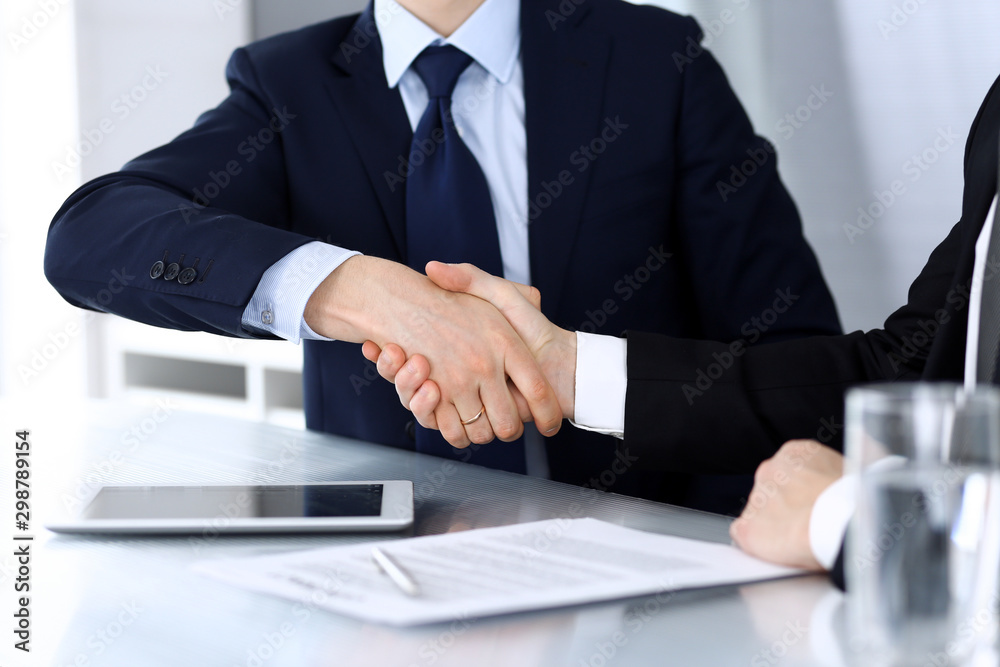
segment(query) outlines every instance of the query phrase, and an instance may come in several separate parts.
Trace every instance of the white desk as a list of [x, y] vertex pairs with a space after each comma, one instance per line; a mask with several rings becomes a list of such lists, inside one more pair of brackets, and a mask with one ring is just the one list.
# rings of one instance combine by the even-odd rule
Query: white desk
[[0, 450], [0, 519], [0, 554], [0, 615], [2, 623], [0, 665], [171, 666], [368, 666], [375, 667], [516, 665], [520, 667], [602, 667], [606, 665], [840, 665], [846, 649], [842, 637], [841, 595], [822, 577], [691, 592], [403, 630], [366, 624], [320, 610], [304, 611], [290, 601], [246, 592], [190, 572], [189, 565], [200, 560], [365, 541], [398, 539], [398, 535], [186, 538], [58, 537], [41, 528], [42, 521], [74, 494], [92, 493], [96, 483], [260, 483], [393, 478], [413, 480], [416, 491], [416, 522], [411, 534], [419, 535], [559, 517], [589, 516], [643, 530], [727, 542], [726, 518], [462, 464], [370, 444], [219, 417], [93, 403], [59, 417], [51, 406], [34, 416], [9, 409], [0, 413], [4, 439], [13, 442], [14, 428], [32, 428], [32, 654], [12, 650], [11, 617], [14, 610], [13, 509], [12, 492], [13, 446]]

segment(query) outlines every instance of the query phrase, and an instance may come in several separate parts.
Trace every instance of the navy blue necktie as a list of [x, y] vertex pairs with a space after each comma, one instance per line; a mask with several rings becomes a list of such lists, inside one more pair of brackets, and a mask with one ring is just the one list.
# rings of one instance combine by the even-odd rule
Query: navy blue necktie
[[[503, 276], [498, 233], [488, 186], [478, 162], [458, 135], [451, 112], [453, 90], [460, 75], [474, 60], [454, 46], [429, 46], [414, 60], [413, 67], [427, 88], [429, 99], [428, 105], [414, 132], [409, 159], [410, 171], [406, 184], [406, 221], [408, 265], [422, 273], [428, 261], [435, 260], [453, 263], [469, 262], [494, 275]], [[416, 451], [453, 458], [493, 468], [522, 473], [526, 471], [523, 439], [508, 444], [497, 441], [472, 450], [455, 450], [438, 433], [418, 426], [416, 430]], [[464, 419], [475, 415], [459, 415]]]

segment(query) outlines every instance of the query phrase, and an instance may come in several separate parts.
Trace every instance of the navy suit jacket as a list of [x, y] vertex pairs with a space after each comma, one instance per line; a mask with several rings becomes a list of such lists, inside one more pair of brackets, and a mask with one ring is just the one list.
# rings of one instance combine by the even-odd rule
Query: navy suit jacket
[[[616, 334], [629, 328], [718, 341], [749, 337], [763, 341], [840, 331], [835, 309], [813, 254], [803, 238], [797, 211], [778, 177], [773, 146], [756, 135], [715, 59], [699, 46], [701, 35], [695, 21], [655, 8], [605, 0], [577, 4], [550, 0], [522, 0], [521, 19], [530, 221], [530, 271], [548, 317], [563, 327]], [[240, 318], [264, 271], [290, 251], [314, 239], [406, 263], [405, 188], [391, 175], [404, 171], [412, 134], [398, 91], [386, 86], [379, 40], [369, 10], [264, 40], [237, 50], [226, 67], [231, 95], [175, 140], [80, 188], [62, 207], [51, 225], [45, 261], [47, 279], [72, 303], [164, 327], [240, 336], [261, 336], [242, 327]], [[354, 344], [306, 341], [304, 375], [307, 424], [310, 428], [412, 449], [412, 417], [399, 406], [392, 386], [378, 380]], [[568, 427], [547, 445], [553, 479], [625, 490], [613, 440]], [[150, 266], [165, 258], [197, 273], [189, 283], [150, 278]], [[99, 296], [114, 269], [135, 278], [109, 302]], [[776, 319], [761, 325], [759, 317], [791, 293], [794, 304]]]

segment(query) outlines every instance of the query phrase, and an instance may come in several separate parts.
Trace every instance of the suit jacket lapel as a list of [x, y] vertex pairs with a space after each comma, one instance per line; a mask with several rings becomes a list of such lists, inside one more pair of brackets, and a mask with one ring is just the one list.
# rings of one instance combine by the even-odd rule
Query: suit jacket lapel
[[[561, 6], [572, 6], [575, 11], [567, 14], [555, 0], [521, 0], [521, 47], [524, 82], [529, 204], [529, 251], [532, 282], [543, 293], [543, 310], [552, 318], [559, 302], [586, 195], [591, 168], [580, 174], [570, 158], [584, 144], [597, 137], [600, 130], [609, 47], [608, 35], [586, 21], [590, 6], [563, 2]], [[568, 186], [558, 182], [563, 171], [573, 179]], [[578, 322], [560, 324], [577, 326]]]
[[[952, 291], [959, 294], [969, 294], [975, 260], [975, 247], [998, 187], [998, 160], [1000, 156], [998, 145], [1000, 130], [1000, 110], [990, 112], [990, 107], [985, 107], [982, 115], [973, 125], [965, 161], [965, 185], [962, 204], [962, 219], [972, 223], [965, 226], [960, 254], [955, 270]], [[964, 370], [969, 310], [968, 305], [963, 303], [946, 326], [942, 326], [929, 353], [923, 376], [927, 380], [944, 379], [962, 381]], [[990, 273], [992, 258], [988, 258], [986, 272]], [[1000, 97], [993, 103], [993, 108], [1000, 106]], [[951, 308], [950, 302], [944, 307]]]
[[385, 79], [381, 45], [374, 22], [373, 9], [371, 3], [336, 49], [332, 59], [338, 74], [328, 82], [327, 88], [361, 158], [390, 228], [400, 258], [405, 262], [405, 172], [401, 162], [409, 154], [412, 132], [398, 89], [390, 89]]

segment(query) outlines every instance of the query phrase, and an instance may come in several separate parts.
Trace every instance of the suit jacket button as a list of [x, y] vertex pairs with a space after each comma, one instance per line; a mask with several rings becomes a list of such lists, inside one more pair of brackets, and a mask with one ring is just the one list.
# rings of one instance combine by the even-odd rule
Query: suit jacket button
[[193, 282], [197, 276], [197, 271], [193, 268], [189, 267], [182, 270], [179, 275], [177, 279], [180, 284], [187, 285]]
[[176, 278], [180, 272], [180, 268], [179, 264], [175, 263], [170, 263], [166, 268], [164, 274], [164, 279], [168, 281], [172, 280]]
[[410, 441], [415, 442], [416, 428], [415, 420], [411, 420], [406, 423], [404, 427], [406, 434]]
[[161, 261], [157, 261], [151, 266], [149, 273], [150, 277], [155, 280], [162, 276], [164, 272], [164, 263]]

